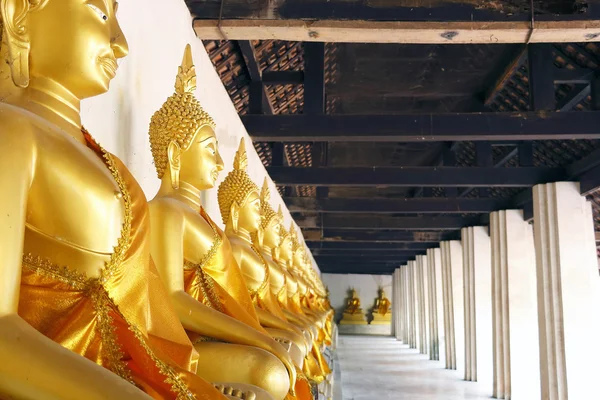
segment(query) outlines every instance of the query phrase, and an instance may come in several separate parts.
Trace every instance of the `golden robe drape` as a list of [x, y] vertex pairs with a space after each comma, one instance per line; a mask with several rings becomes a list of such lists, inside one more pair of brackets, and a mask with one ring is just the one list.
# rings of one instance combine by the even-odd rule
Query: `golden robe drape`
[[[121, 238], [99, 278], [89, 278], [67, 267], [54, 265], [51, 260], [43, 259], [33, 254], [24, 254], [18, 314], [27, 322], [50, 339], [108, 369], [134, 384], [156, 399], [194, 399], [203, 400], [226, 399], [212, 385], [196, 375], [197, 355], [169, 302], [166, 291], [150, 258], [149, 243], [149, 221], [146, 199], [140, 187], [124, 165], [115, 157], [105, 152], [86, 134], [88, 146], [103, 158], [119, 187], [125, 206], [125, 215]], [[83, 251], [28, 227], [24, 240], [41, 240], [58, 249], [75, 253]], [[75, 263], [92, 256], [88, 253], [73, 258]]]

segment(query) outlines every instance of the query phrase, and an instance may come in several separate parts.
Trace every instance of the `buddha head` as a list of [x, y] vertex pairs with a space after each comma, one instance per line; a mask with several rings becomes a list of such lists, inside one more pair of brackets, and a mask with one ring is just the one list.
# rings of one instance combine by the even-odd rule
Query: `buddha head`
[[269, 203], [270, 201], [270, 191], [267, 178], [265, 178], [262, 186], [260, 197], [260, 204], [261, 222], [259, 230], [259, 235], [262, 246], [274, 249], [279, 246], [281, 239], [281, 228], [283, 220], [283, 216], [281, 206], [279, 207], [278, 212], [275, 212]]
[[292, 240], [290, 232], [293, 228], [293, 224], [292, 223], [289, 230], [281, 229], [280, 232], [280, 243], [277, 249], [278, 258], [281, 262], [286, 263], [290, 261], [292, 256]]
[[300, 242], [297, 231], [292, 225], [290, 228], [290, 233], [292, 245], [292, 262], [293, 268], [297, 271], [301, 271], [304, 264], [304, 259], [305, 253], [304, 246]]
[[233, 169], [224, 180], [219, 187], [218, 192], [218, 201], [223, 221], [226, 226], [226, 230], [232, 231], [235, 233], [242, 229], [251, 234], [257, 232], [261, 223], [261, 207], [260, 196], [258, 187], [250, 178], [246, 171], [248, 162], [244, 141], [243, 137], [234, 159]]
[[116, 17], [117, 3], [112, 0], [0, 0], [0, 11], [2, 26], [2, 54], [6, 62], [2, 64], [3, 85], [7, 80], [9, 73], [14, 87], [25, 88], [47, 81], [62, 88], [78, 99], [91, 97], [106, 92], [110, 82], [115, 76], [117, 68], [117, 59], [124, 57], [128, 52], [128, 45]]
[[176, 78], [175, 92], [151, 118], [149, 132], [151, 148], [155, 165], [159, 179], [169, 181], [171, 186], [175, 189], [179, 188], [180, 182], [185, 182], [197, 189], [202, 190], [213, 188], [223, 167], [223, 161], [218, 150], [218, 144], [215, 133], [215, 122], [211, 117], [202, 107], [194, 95], [196, 87], [196, 74], [192, 59], [191, 48], [189, 44], [185, 48], [184, 56]]

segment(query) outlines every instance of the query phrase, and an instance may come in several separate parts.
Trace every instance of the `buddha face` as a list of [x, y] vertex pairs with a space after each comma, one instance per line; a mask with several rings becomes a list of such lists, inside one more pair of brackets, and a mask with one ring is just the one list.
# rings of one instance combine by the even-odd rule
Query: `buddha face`
[[[27, 27], [31, 44], [30, 55], [30, 73], [32, 86], [40, 78], [48, 78], [60, 85], [80, 99], [97, 95], [107, 91], [111, 80], [115, 77], [117, 66], [117, 59], [124, 57], [128, 52], [128, 45], [116, 18], [117, 4], [111, 0], [47, 0], [42, 8], [29, 13]], [[8, 2], [19, 3], [24, 1], [8, 0]]]
[[293, 255], [293, 263], [296, 269], [300, 271], [301, 271], [304, 264], [304, 253], [302, 249], [301, 248], [297, 250], [296, 250]]
[[279, 248], [279, 255], [281, 260], [286, 261], [290, 260], [292, 252], [292, 242], [290, 237], [288, 236], [280, 243]]
[[239, 211], [238, 226], [246, 230], [250, 233], [258, 231], [260, 224], [261, 220], [260, 205], [260, 200], [259, 193], [253, 190], [248, 197], [243, 205]]
[[264, 245], [271, 248], [275, 248], [279, 244], [281, 240], [281, 224], [277, 218], [272, 218], [264, 233], [263, 240]]
[[181, 156], [180, 180], [186, 182], [200, 190], [206, 190], [214, 187], [219, 176], [219, 172], [223, 170], [224, 164], [219, 152], [217, 140], [213, 129], [206, 125], [201, 127], [198, 133], [196, 134], [193, 142], [187, 150]]

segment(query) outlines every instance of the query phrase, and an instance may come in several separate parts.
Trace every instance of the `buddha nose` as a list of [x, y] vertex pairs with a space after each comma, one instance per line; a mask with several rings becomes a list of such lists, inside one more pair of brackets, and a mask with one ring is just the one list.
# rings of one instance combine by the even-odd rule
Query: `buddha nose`
[[220, 153], [217, 152], [217, 169], [218, 171], [222, 171], [224, 168], [224, 163], [222, 158], [220, 154]]
[[111, 49], [113, 50], [114, 54], [117, 59], [125, 57], [128, 54], [129, 50], [128, 44], [124, 34], [119, 24], [115, 23], [114, 35], [111, 40]]

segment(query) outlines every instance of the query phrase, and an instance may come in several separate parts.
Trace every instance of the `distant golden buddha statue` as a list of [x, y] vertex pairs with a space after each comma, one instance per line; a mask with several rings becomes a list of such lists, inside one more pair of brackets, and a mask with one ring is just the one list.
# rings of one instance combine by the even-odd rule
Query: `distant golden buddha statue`
[[100, 147], [80, 125], [80, 100], [106, 92], [118, 66], [117, 61], [128, 53], [128, 46], [116, 17], [116, 3], [103, 1], [59, 0], [0, 0], [2, 35], [0, 74], [0, 193], [0, 352], [0, 399], [221, 399], [225, 398], [212, 385], [196, 375], [197, 355], [178, 320], [150, 258], [148, 209], [145, 196], [135, 179], [120, 160]]
[[269, 398], [280, 400], [286, 397], [291, 382], [295, 382], [294, 366], [286, 350], [261, 327], [246, 288], [242, 274], [233, 256], [229, 240], [210, 218], [201, 206], [201, 191], [213, 188], [223, 166], [215, 133], [215, 123], [202, 107], [193, 94], [196, 87], [196, 77], [188, 44], [176, 81], [175, 92], [152, 117], [149, 134], [152, 152], [161, 186], [156, 196], [149, 204], [152, 227], [152, 255], [180, 319], [199, 353], [198, 373], [212, 382], [226, 382], [235, 387], [240, 383], [257, 386], [267, 392]]
[[291, 232], [296, 232], [292, 223], [289, 230], [281, 229], [281, 240], [277, 249], [274, 253], [274, 260], [281, 268], [281, 270], [285, 276], [285, 298], [279, 301], [289, 319], [295, 318], [303, 323], [310, 331], [312, 341], [309, 355], [305, 360], [303, 371], [310, 379], [318, 383], [324, 381], [326, 376], [317, 359], [321, 355], [315, 352], [320, 351], [317, 341], [319, 330], [314, 321], [304, 313], [299, 300], [298, 289], [298, 282], [295, 275], [292, 275], [289, 270], [292, 260], [292, 246], [293, 238]]
[[358, 297], [355, 289], [351, 288], [349, 292], [350, 296], [346, 301], [346, 306], [343, 313], [343, 317], [339, 324], [343, 325], [360, 325], [367, 324], [364, 314], [360, 305], [360, 300]]
[[297, 231], [292, 227], [293, 230], [290, 233], [292, 240], [292, 258], [289, 265], [288, 272], [295, 278], [298, 288], [291, 300], [302, 310], [303, 314], [307, 316], [317, 327], [317, 335], [316, 342], [317, 346], [313, 346], [313, 355], [318, 362], [321, 370], [325, 376], [329, 375], [331, 370], [324, 358], [322, 352], [328, 338], [325, 331], [325, 319], [323, 315], [310, 309], [306, 303], [309, 286], [303, 275], [303, 270], [306, 262], [305, 253], [305, 246], [298, 238]]
[[[228, 174], [219, 187], [218, 198], [221, 214], [226, 227], [225, 232], [231, 244], [234, 257], [241, 269], [248, 292], [253, 304], [260, 323], [275, 338], [286, 345], [299, 370], [302, 368], [307, 346], [302, 332], [288, 321], [270, 290], [270, 273], [268, 265], [257, 247], [252, 241], [252, 235], [258, 232], [261, 222], [261, 204], [259, 191], [256, 185], [249, 177], [246, 171], [247, 165], [247, 156], [243, 138], [234, 159], [233, 170]], [[297, 395], [303, 397], [310, 396], [309, 386], [305, 386]], [[301, 389], [301, 384], [295, 387]], [[300, 392], [306, 392], [305, 396]]]
[[391, 323], [391, 304], [390, 300], [386, 297], [385, 292], [383, 288], [379, 288], [378, 292], [378, 296], [375, 303], [372, 313], [373, 319], [370, 324], [382, 324], [386, 325]]

